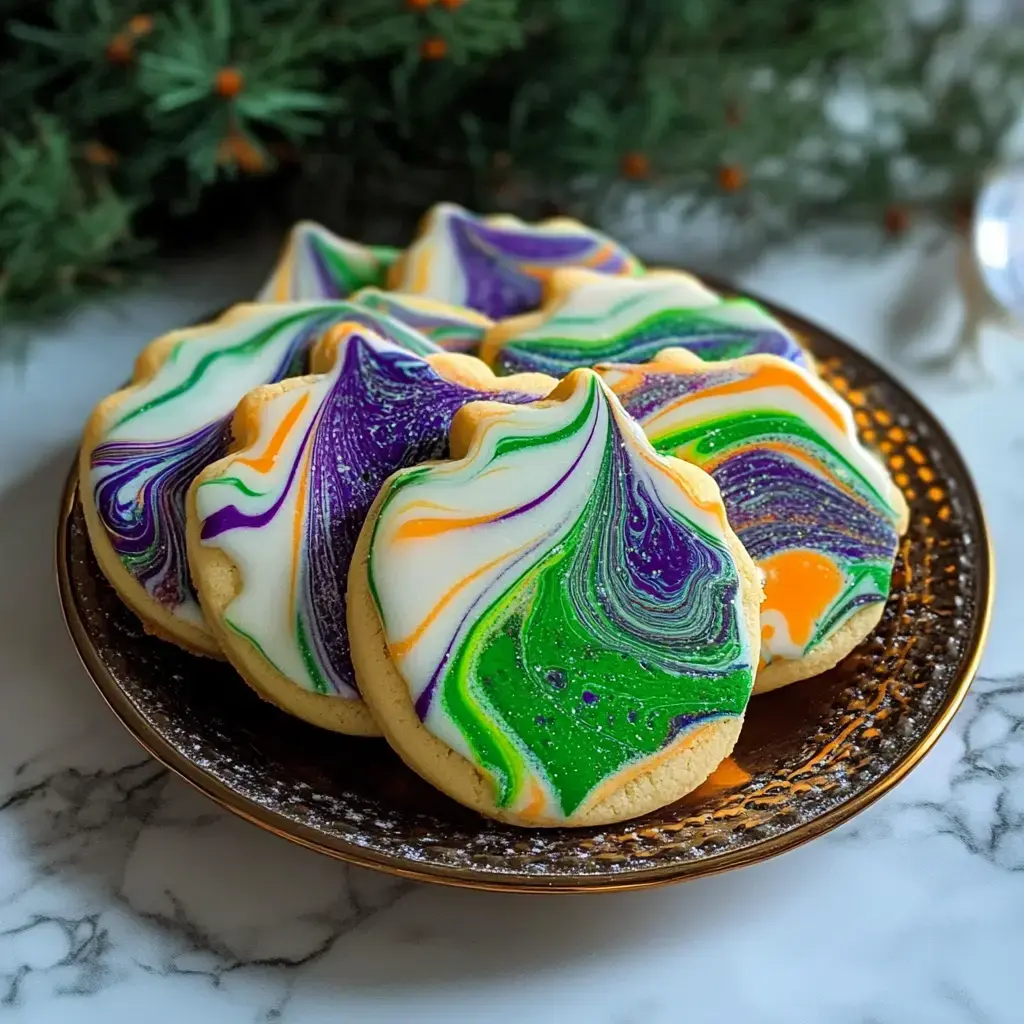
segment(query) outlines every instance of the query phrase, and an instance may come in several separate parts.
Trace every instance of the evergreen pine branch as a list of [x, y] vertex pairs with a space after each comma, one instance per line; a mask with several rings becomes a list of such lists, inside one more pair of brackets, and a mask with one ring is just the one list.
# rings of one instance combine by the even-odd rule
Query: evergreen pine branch
[[73, 143], [53, 118], [39, 117], [35, 134], [30, 139], [0, 136], [0, 268], [0, 323], [16, 310], [48, 311], [59, 308], [82, 289], [118, 283], [131, 260], [145, 248], [131, 236], [133, 204], [115, 193], [102, 173], [76, 158]]
[[308, 169], [330, 165], [354, 197], [367, 181], [416, 206], [450, 195], [489, 208], [552, 198], [573, 203], [647, 191], [657, 201], [682, 195], [719, 204], [739, 217], [785, 226], [822, 214], [874, 217], [892, 203], [950, 212], [956, 200], [971, 196], [1024, 110], [1024, 19], [980, 26], [968, 18], [968, 0], [947, 0], [941, 11], [919, 15], [909, 0], [478, 0], [413, 3], [403, 0], [86, 0], [0, 0], [0, 107], [5, 131], [0, 184], [0, 248], [5, 308], [49, 300], [124, 264], [134, 214], [164, 226], [232, 179], [273, 173], [282, 161]]
[[[341, 101], [323, 91], [323, 73], [310, 63], [324, 44], [312, 27], [311, 5], [304, 14], [286, 21], [287, 6], [277, 3], [253, 3], [242, 0], [178, 0], [168, 15], [158, 21], [151, 46], [139, 58], [138, 84], [147, 99], [147, 118], [153, 134], [179, 139], [172, 156], [185, 162], [200, 188], [222, 174], [233, 175], [242, 170], [271, 170], [276, 161], [265, 142], [265, 133], [298, 142], [322, 130], [325, 116], [339, 109]], [[237, 92], [225, 93], [219, 77], [224, 72], [237, 76]]]

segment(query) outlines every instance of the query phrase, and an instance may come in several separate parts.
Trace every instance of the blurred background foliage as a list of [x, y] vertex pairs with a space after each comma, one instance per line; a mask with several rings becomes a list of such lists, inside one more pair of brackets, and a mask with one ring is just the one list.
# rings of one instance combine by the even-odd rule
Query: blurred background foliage
[[115, 285], [143, 254], [199, 233], [243, 228], [257, 209], [287, 216], [327, 209], [336, 222], [395, 203], [415, 213], [441, 198], [533, 216], [560, 209], [584, 215], [641, 191], [656, 201], [683, 198], [692, 212], [713, 204], [728, 215], [778, 232], [828, 217], [868, 219], [898, 234], [918, 215], [964, 218], [981, 177], [997, 162], [1024, 107], [1024, 23], [1011, 7], [978, 9], [961, 0], [436, 0], [0, 0], [0, 317], [54, 308], [89, 287]]

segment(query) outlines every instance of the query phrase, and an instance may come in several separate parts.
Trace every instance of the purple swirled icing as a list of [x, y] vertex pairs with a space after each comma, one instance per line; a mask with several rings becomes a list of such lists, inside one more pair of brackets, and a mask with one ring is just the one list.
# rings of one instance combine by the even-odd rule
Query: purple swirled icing
[[602, 234], [566, 218], [533, 226], [510, 218], [482, 218], [452, 204], [440, 204], [432, 210], [422, 235], [409, 249], [391, 283], [396, 288], [428, 296], [457, 305], [467, 306], [496, 320], [525, 312], [540, 306], [544, 282], [558, 268], [571, 266], [586, 268], [606, 275], [641, 274], [642, 266], [630, 252]]
[[130, 577], [167, 610], [201, 625], [202, 617], [192, 591], [185, 548], [185, 494], [199, 470], [226, 453], [234, 407], [249, 389], [304, 372], [308, 348], [334, 325], [353, 320], [366, 323], [405, 347], [425, 353], [439, 352], [436, 346], [413, 329], [384, 314], [346, 302], [322, 302], [240, 306], [218, 320], [182, 335], [169, 350], [153, 377], [125, 393], [88, 459], [94, 505], [108, 541]]
[[[533, 401], [540, 395], [512, 391], [484, 391], [443, 377], [429, 362], [368, 332], [354, 331], [341, 341], [333, 371], [276, 397], [267, 421], [274, 430], [290, 410], [300, 407], [280, 458], [260, 472], [240, 457], [224, 461], [222, 472], [199, 485], [196, 498], [203, 542], [221, 547], [240, 568], [245, 587], [258, 591], [286, 578], [294, 581], [292, 593], [279, 593], [227, 612], [229, 626], [250, 639], [266, 657], [297, 684], [320, 693], [355, 696], [356, 687], [346, 626], [346, 590], [350, 559], [366, 515], [384, 480], [395, 470], [447, 456], [449, 431], [454, 414], [468, 402], [491, 399], [514, 404]], [[302, 522], [297, 536], [278, 525]]]

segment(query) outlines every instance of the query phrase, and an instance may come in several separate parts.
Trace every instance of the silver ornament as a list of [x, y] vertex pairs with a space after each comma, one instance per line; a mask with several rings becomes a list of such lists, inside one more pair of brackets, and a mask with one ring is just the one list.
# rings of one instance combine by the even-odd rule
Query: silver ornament
[[978, 197], [971, 229], [960, 245], [958, 255], [958, 275], [964, 303], [964, 316], [958, 339], [946, 361], [956, 360], [959, 354], [966, 352], [980, 360], [980, 337], [982, 328], [989, 324], [1024, 336], [1024, 163], [997, 170], [986, 180]]
[[999, 172], [987, 181], [978, 198], [973, 225], [971, 242], [982, 281], [991, 298], [1014, 320], [1024, 324], [1024, 164]]

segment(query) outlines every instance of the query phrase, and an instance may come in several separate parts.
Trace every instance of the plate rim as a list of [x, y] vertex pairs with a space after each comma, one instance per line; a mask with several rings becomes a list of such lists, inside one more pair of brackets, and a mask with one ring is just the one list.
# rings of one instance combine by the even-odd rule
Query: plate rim
[[[927, 755], [959, 710], [979, 669], [991, 623], [994, 598], [994, 552], [984, 508], [973, 477], [959, 449], [940, 420], [903, 383], [871, 357], [831, 331], [744, 290], [744, 294], [806, 333], [819, 334], [853, 353], [922, 412], [967, 484], [965, 495], [976, 518], [981, 536], [978, 567], [980, 596], [965, 667], [948, 691], [931, 726], [891, 769], [860, 792], [786, 833], [761, 840], [746, 848], [688, 862], [626, 873], [545, 876], [419, 864], [391, 855], [366, 850], [338, 836], [330, 836], [266, 808], [197, 767], [144, 718], [99, 657], [75, 603], [68, 566], [68, 530], [78, 492], [78, 453], [64, 483], [55, 547], [55, 565], [62, 616], [81, 663], [115, 717], [154, 759], [221, 807], [268, 832], [329, 857], [405, 879], [492, 892], [550, 893], [594, 893], [644, 889], [710, 876], [765, 861], [795, 849], [852, 819], [900, 783]], [[732, 287], [710, 282], [724, 291], [735, 291]]]

